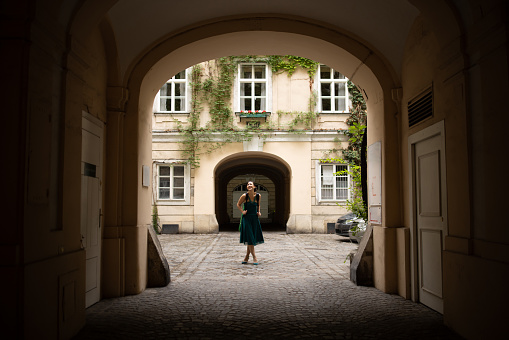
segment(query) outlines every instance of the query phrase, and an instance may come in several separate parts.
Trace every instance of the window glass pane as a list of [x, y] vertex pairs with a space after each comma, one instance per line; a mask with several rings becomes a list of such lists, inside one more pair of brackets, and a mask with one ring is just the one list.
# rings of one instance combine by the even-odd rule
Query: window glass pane
[[348, 189], [348, 180], [346, 176], [337, 176], [336, 179], [336, 188]]
[[265, 104], [266, 101], [265, 98], [256, 98], [255, 101], [255, 106], [254, 110], [264, 110], [266, 109]]
[[162, 199], [169, 199], [170, 197], [170, 189], [161, 189], [160, 187], [159, 192], [159, 198]]
[[254, 65], [254, 71], [256, 80], [257, 79], [265, 79], [265, 65], [256, 65], [255, 67]]
[[252, 66], [250, 65], [243, 65], [241, 68], [241, 78], [246, 79], [251, 79], [252, 77]]
[[[335, 172], [338, 173], [341, 171], [344, 171], [348, 169], [347, 166], [348, 165], [336, 165], [335, 168]], [[345, 173], [341, 174], [336, 175], [338, 176], [342, 176], [346, 177], [348, 175]]]
[[182, 71], [176, 74], [173, 78], [176, 79], [184, 79], [186, 78], [185, 71], [186, 70]]
[[331, 83], [321, 83], [321, 95], [324, 96], [330, 96], [331, 94]]
[[332, 186], [324, 186], [326, 187], [322, 187], [321, 192], [321, 198], [324, 199], [333, 199], [333, 190]]
[[322, 110], [325, 111], [331, 111], [331, 100], [329, 99], [322, 99]]
[[326, 186], [333, 185], [333, 165], [323, 165], [321, 168], [322, 182], [322, 186]]
[[171, 84], [169, 83], [167, 83], [161, 87], [160, 92], [160, 96], [167, 96], [171, 95]]
[[175, 110], [173, 111], [183, 111], [183, 107], [182, 106], [183, 102], [182, 99], [175, 99]]
[[173, 192], [173, 199], [184, 199], [184, 189], [174, 189]]
[[339, 83], [336, 83], [334, 84], [335, 88], [335, 95], [338, 96], [345, 96], [345, 83], [341, 83], [343, 82]]
[[348, 199], [348, 193], [347, 189], [336, 189], [336, 199], [339, 200], [344, 200]]
[[265, 90], [266, 84], [264, 83], [256, 83], [254, 84], [255, 88], [255, 96], [265, 96]]
[[171, 170], [169, 166], [160, 166], [159, 169], [159, 174], [162, 176], [169, 176]]
[[175, 91], [174, 95], [177, 96], [184, 96], [185, 94], [185, 83], [176, 83], [174, 84], [175, 88], [174, 92]]
[[160, 111], [171, 111], [171, 99], [169, 98], [160, 98]]
[[173, 180], [173, 185], [174, 183], [173, 187], [177, 187], [182, 188], [184, 187], [184, 178], [182, 177], [175, 177]]
[[339, 71], [334, 71], [334, 79], [345, 79], [345, 76], [338, 72]]
[[336, 98], [335, 101], [335, 106], [337, 111], [346, 111], [346, 106], [344, 98]]
[[243, 98], [245, 99], [241, 100], [241, 110], [245, 111], [248, 110], [252, 110], [251, 103], [251, 99], [249, 98]]
[[251, 83], [242, 83], [241, 86], [241, 96], [251, 96], [252, 94], [252, 90]]
[[170, 178], [166, 177], [161, 177], [163, 178], [159, 178], [159, 187], [162, 188], [166, 188], [170, 187]]
[[184, 166], [174, 166], [174, 176], [184, 176]]
[[331, 68], [327, 66], [323, 65], [321, 65], [320, 68], [320, 78], [323, 79], [331, 79]]

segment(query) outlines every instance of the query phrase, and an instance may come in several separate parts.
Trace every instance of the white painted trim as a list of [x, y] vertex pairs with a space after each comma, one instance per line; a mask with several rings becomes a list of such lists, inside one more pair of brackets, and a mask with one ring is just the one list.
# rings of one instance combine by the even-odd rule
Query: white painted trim
[[418, 300], [419, 295], [417, 263], [418, 259], [417, 253], [418, 249], [417, 244], [417, 239], [415, 233], [416, 224], [415, 180], [415, 144], [430, 138], [437, 136], [441, 137], [440, 155], [441, 169], [441, 189], [442, 199], [444, 203], [443, 215], [444, 221], [444, 238], [448, 233], [447, 196], [446, 171], [446, 160], [445, 129], [445, 124], [443, 120], [413, 134], [408, 137], [408, 144], [409, 198], [409, 212], [410, 246], [411, 298], [414, 302]]
[[240, 71], [242, 65], [256, 65], [254, 64], [264, 65], [266, 68], [266, 79], [265, 77], [266, 85], [266, 106], [265, 111], [270, 112], [272, 111], [272, 100], [273, 96], [272, 91], [272, 81], [273, 83], [272, 75], [272, 71], [270, 66], [265, 62], [247, 62], [243, 63], [238, 63], [237, 68], [235, 75], [234, 84], [233, 99], [234, 97], [233, 104], [234, 112], [240, 112]]
[[[285, 131], [271, 132], [268, 137], [263, 141], [267, 142], [306, 142], [332, 141], [336, 138], [338, 138], [342, 141], [346, 141], [348, 140], [343, 131], [308, 131], [301, 133], [294, 133]], [[153, 130], [152, 135], [152, 142], [180, 142], [184, 140], [184, 136], [179, 132], [170, 132]], [[222, 141], [222, 135], [219, 131], [215, 133], [210, 133], [211, 141]]]
[[315, 205], [324, 205], [331, 204], [336, 205], [336, 203], [343, 204], [348, 200], [351, 199], [351, 186], [352, 184], [350, 176], [347, 176], [348, 184], [348, 199], [332, 200], [321, 200], [321, 166], [326, 165], [346, 165], [348, 170], [350, 165], [341, 163], [321, 163], [320, 160], [315, 160], [315, 195], [316, 201]]
[[[167, 160], [169, 159], [162, 160], [153, 160], [153, 186], [153, 204], [160, 206], [185, 206], [191, 204], [191, 173], [189, 164], [184, 164], [185, 161], [181, 160]], [[164, 165], [180, 165], [184, 166], [184, 200], [158, 200], [158, 193], [159, 179], [158, 170], [159, 166]]]
[[[345, 111], [334, 110], [330, 111], [322, 111], [321, 90], [321, 84], [320, 86], [322, 80], [320, 76], [320, 67], [323, 65], [329, 67], [328, 65], [320, 64], [317, 71], [315, 75], [315, 80], [312, 88], [316, 91], [317, 96], [317, 100], [316, 107], [317, 111], [326, 114], [348, 114], [352, 105], [350, 98], [347, 84], [349, 80], [343, 73], [344, 79], [329, 79], [333, 83], [345, 83], [345, 96], [346, 94], [345, 103]], [[325, 83], [328, 79], [323, 79]], [[331, 99], [331, 105], [333, 105], [332, 102], [332, 96]], [[331, 70], [335, 70], [332, 68], [331, 66]]]
[[[160, 111], [160, 88], [156, 95], [153, 104], [153, 114], [189, 114], [190, 110], [191, 100], [191, 90], [189, 85], [190, 81], [191, 72], [191, 68], [187, 68], [185, 71], [186, 76], [185, 83], [185, 111]], [[173, 75], [172, 78], [168, 79], [163, 85], [167, 83], [172, 81]]]

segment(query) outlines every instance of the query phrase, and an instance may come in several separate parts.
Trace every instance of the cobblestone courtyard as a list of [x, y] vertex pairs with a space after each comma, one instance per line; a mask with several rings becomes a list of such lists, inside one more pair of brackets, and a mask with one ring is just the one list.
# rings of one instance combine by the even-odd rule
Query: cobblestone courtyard
[[356, 244], [348, 242], [336, 235], [288, 235], [283, 232], [265, 232], [265, 243], [255, 247], [259, 266], [253, 265], [251, 260], [246, 266], [241, 264], [246, 247], [238, 242], [239, 232], [223, 232], [218, 234], [196, 235], [188, 234], [158, 235], [170, 268], [172, 282], [165, 288], [151, 288], [138, 295], [104, 300], [87, 309], [87, 323], [76, 339], [268, 339], [290, 338], [337, 339], [461, 339], [443, 325], [442, 316], [424, 306], [394, 295], [385, 294], [371, 287], [358, 287], [349, 281], [349, 265], [345, 260], [350, 252], [358, 248]]

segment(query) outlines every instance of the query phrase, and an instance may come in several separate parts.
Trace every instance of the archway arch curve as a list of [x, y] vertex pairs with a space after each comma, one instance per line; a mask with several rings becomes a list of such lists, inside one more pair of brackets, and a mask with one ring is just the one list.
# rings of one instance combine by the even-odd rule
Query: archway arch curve
[[290, 213], [290, 180], [292, 171], [290, 166], [285, 160], [278, 156], [267, 152], [248, 151], [233, 154], [225, 157], [216, 164], [214, 171], [215, 213], [220, 229], [230, 222], [228, 216], [227, 210], [229, 201], [227, 195], [231, 193], [226, 189], [228, 183], [235, 177], [249, 173], [263, 176], [268, 178], [274, 185], [274, 191], [273, 195], [275, 211], [270, 228], [284, 230], [287, 221]]
[[[153, 102], [154, 96], [169, 76], [199, 62], [226, 55], [259, 54], [292, 54], [307, 57], [327, 64], [343, 73], [361, 87], [367, 95], [368, 111], [368, 124], [371, 128], [368, 133], [368, 145], [378, 140], [389, 140], [392, 149], [388, 163], [399, 163], [397, 149], [398, 144], [397, 122], [392, 115], [399, 110], [391, 97], [391, 90], [397, 85], [397, 78], [382, 56], [358, 40], [337, 29], [299, 20], [267, 16], [242, 20], [236, 19], [213, 23], [187, 29], [162, 41], [145, 54], [132, 68], [126, 81], [130, 94], [124, 124], [124, 135], [131, 135], [135, 131], [138, 138], [126, 140], [124, 144], [124, 155], [125, 169], [138, 169], [140, 164], [151, 164], [151, 144], [150, 131]], [[144, 219], [150, 217], [150, 195], [138, 186], [137, 173], [131, 170], [123, 170], [130, 173], [124, 176], [124, 193], [132, 193], [127, 197], [123, 197], [123, 202], [129, 206], [137, 206], [136, 210], [129, 209], [124, 219], [137, 224], [144, 223]], [[395, 180], [388, 184], [395, 188], [400, 184]], [[395, 204], [399, 205], [399, 197], [392, 197]], [[317, 38], [312, 35], [322, 35], [326, 38]], [[212, 215], [215, 211], [207, 211], [206, 214]], [[393, 221], [396, 225], [400, 221]]]
[[[368, 125], [373, 126], [368, 135], [368, 144], [386, 137], [392, 139], [391, 144], [397, 146], [397, 123], [393, 118], [393, 113], [399, 111], [391, 98], [391, 90], [396, 83], [394, 74], [380, 56], [371, 49], [340, 31], [300, 21], [269, 17], [258, 18], [257, 31], [252, 27], [241, 25], [243, 21], [219, 22], [204, 26], [210, 29], [215, 25], [219, 27], [214, 33], [202, 32], [203, 27], [191, 29], [167, 39], [156, 46], [143, 57], [134, 67], [127, 82], [130, 94], [124, 124], [125, 136], [130, 135], [135, 130], [139, 138], [126, 140], [124, 147], [130, 154], [137, 153], [136, 159], [125, 160], [133, 164], [126, 164], [125, 169], [138, 169], [139, 164], [151, 164], [151, 143], [150, 132], [153, 102], [154, 96], [170, 75], [199, 62], [226, 55], [259, 54], [290, 54], [299, 55], [325, 63], [341, 72], [363, 88], [368, 97]], [[134, 215], [132, 209], [124, 209], [130, 213], [129, 219], [137, 219], [132, 223], [142, 223], [140, 216], [149, 216], [150, 204], [149, 194], [138, 188], [124, 188], [124, 193], [133, 193], [121, 200], [129, 206], [138, 206], [138, 218]], [[137, 186], [138, 175], [132, 171], [125, 178], [124, 185]], [[328, 40], [316, 38], [311, 34], [323, 34]], [[398, 162], [396, 151], [392, 157], [388, 162]], [[144, 201], [148, 202], [145, 207], [139, 206]], [[348, 51], [339, 44], [347, 45]], [[288, 33], [293, 29], [299, 33]], [[384, 112], [391, 112], [390, 116], [386, 116]], [[135, 189], [139, 195], [133, 195]], [[133, 175], [137, 177], [128, 179]]]
[[144, 107], [146, 102], [150, 102], [165, 81], [170, 77], [183, 69], [207, 60], [230, 55], [247, 55], [292, 54], [319, 61], [339, 70], [372, 98], [381, 97], [383, 88], [391, 89], [399, 86], [399, 78], [385, 58], [376, 49], [352, 34], [337, 27], [332, 27], [328, 24], [315, 22], [305, 18], [273, 15], [219, 18], [212, 22], [206, 22], [170, 34], [140, 56], [127, 68], [124, 78], [124, 86], [129, 88], [132, 100], [135, 93], [140, 92], [140, 107]]

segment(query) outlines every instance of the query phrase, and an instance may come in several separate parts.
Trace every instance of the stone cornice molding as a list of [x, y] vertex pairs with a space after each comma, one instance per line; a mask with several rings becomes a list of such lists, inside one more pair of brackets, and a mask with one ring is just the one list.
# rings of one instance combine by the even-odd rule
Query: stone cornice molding
[[[328, 130], [326, 131], [308, 131], [298, 132], [282, 131], [264, 132], [263, 135], [267, 135], [262, 137], [262, 133], [250, 133], [254, 136], [259, 136], [266, 142], [322, 142], [332, 141], [336, 138], [346, 141], [348, 139], [344, 133], [344, 130]], [[181, 132], [175, 131], [160, 131], [154, 130], [152, 133], [152, 142], [157, 143], [171, 142], [176, 143], [184, 141], [184, 137]], [[211, 132], [209, 135], [211, 142], [219, 142], [223, 140], [220, 132]]]

